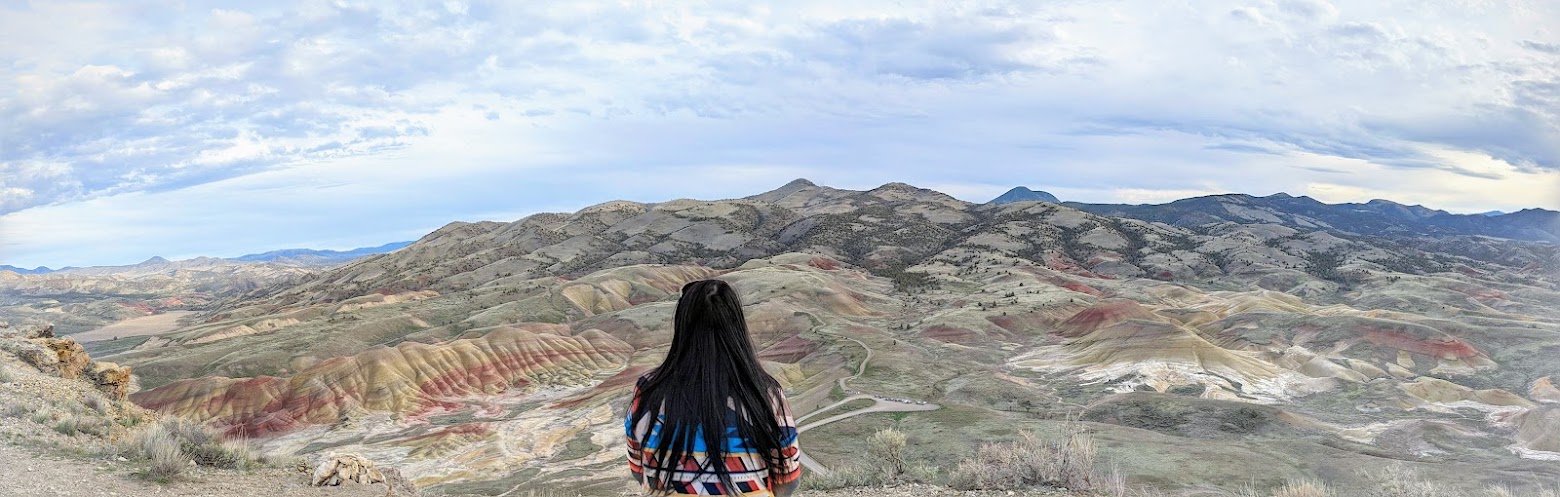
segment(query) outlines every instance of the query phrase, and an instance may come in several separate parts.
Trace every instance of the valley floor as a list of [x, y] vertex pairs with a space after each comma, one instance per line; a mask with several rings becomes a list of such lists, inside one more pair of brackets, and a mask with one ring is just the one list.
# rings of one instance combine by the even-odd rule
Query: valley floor
[[130, 474], [128, 464], [109, 461], [92, 461], [48, 455], [26, 448], [0, 444], [0, 496], [72, 497], [193, 497], [197, 496], [246, 497], [379, 497], [385, 494], [384, 487], [350, 484], [339, 487], [321, 488], [307, 486], [305, 475], [287, 469], [271, 469], [247, 473], [227, 472], [195, 472], [190, 480], [164, 484], [140, 480]]
[[118, 322], [101, 328], [74, 334], [69, 336], [80, 343], [84, 343], [140, 336], [157, 335], [171, 331], [179, 327], [179, 320], [198, 313], [190, 311], [171, 311], [162, 313]]

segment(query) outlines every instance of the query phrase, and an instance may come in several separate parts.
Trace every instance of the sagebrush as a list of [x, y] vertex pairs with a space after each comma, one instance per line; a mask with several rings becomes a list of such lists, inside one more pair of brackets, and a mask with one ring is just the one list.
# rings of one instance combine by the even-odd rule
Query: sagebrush
[[954, 488], [968, 490], [1000, 490], [1047, 486], [1083, 491], [1094, 490], [1103, 480], [1096, 467], [1098, 454], [1092, 437], [1075, 428], [1069, 428], [1063, 436], [1055, 439], [1045, 439], [1032, 433], [1021, 433], [1017, 440], [982, 445], [974, 455], [959, 462], [949, 475], [948, 484]]
[[254, 454], [244, 442], [227, 440], [218, 430], [205, 425], [177, 418], [167, 418], [140, 431], [127, 448], [130, 454], [153, 462], [148, 474], [153, 480], [166, 481], [179, 478], [191, 462], [199, 466], [229, 469], [250, 469], [264, 463], [263, 459]]

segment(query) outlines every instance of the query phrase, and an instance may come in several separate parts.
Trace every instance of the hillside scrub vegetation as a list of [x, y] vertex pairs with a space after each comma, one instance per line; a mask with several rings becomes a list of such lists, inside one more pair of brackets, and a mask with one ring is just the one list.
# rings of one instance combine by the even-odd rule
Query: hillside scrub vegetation
[[166, 482], [183, 478], [192, 461], [197, 466], [225, 469], [244, 470], [253, 469], [265, 463], [264, 459], [252, 452], [244, 442], [227, 440], [218, 430], [205, 425], [178, 418], [170, 417], [148, 426], [136, 433], [134, 437], [121, 444], [120, 455], [131, 459], [148, 461], [150, 465], [144, 475], [150, 480]]

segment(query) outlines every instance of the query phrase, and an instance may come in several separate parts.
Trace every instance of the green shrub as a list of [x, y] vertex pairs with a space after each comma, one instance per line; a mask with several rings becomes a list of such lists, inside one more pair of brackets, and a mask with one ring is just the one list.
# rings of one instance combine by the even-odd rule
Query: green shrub
[[866, 456], [856, 462], [836, 469], [828, 474], [812, 473], [802, 479], [801, 487], [805, 489], [826, 490], [856, 487], [879, 486], [906, 483], [934, 483], [939, 480], [937, 468], [931, 466], [912, 463], [908, 450], [909, 438], [905, 433], [891, 428], [876, 432], [868, 438]]
[[81, 432], [80, 427], [82, 420], [74, 415], [66, 414], [56, 421], [53, 427], [54, 431], [67, 436], [73, 436]]
[[1093, 490], [1102, 480], [1096, 469], [1097, 451], [1091, 437], [1072, 428], [1065, 437], [1055, 440], [1044, 440], [1033, 434], [1023, 433], [1018, 440], [982, 445], [972, 457], [961, 460], [949, 475], [949, 485], [957, 489], [970, 490], [994, 490], [1017, 489], [1042, 486], [1051, 486], [1079, 491]]
[[867, 451], [874, 465], [873, 470], [878, 478], [885, 482], [891, 482], [896, 481], [906, 474], [908, 468], [905, 453], [908, 438], [903, 432], [891, 428], [878, 431], [868, 438]]

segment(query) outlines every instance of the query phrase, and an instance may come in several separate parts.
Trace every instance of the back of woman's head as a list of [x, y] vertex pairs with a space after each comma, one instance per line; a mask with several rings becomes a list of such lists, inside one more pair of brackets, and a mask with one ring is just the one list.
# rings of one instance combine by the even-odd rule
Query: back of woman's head
[[740, 298], [731, 286], [724, 281], [711, 279], [695, 281], [685, 284], [674, 315], [674, 334], [671, 347], [661, 369], [668, 374], [688, 373], [707, 368], [712, 369], [714, 373], [726, 373], [761, 372], [748, 332]]
[[[657, 468], [677, 467], [677, 461], [702, 451], [711, 463], [704, 471], [716, 475], [725, 483], [731, 484], [723, 457], [727, 454], [726, 429], [733, 426], [747, 450], [765, 457], [772, 472], [780, 467], [781, 434], [775, 411], [781, 393], [778, 384], [762, 367], [749, 336], [740, 298], [728, 283], [718, 280], [702, 280], [684, 284], [674, 318], [674, 335], [666, 358], [660, 366], [646, 375], [639, 384], [639, 402], [629, 421], [635, 427], [646, 415], [654, 420], [658, 411], [664, 418], [657, 437], [651, 437], [653, 429], [643, 434], [640, 443], [653, 450]], [[704, 447], [695, 448], [702, 439]]]

